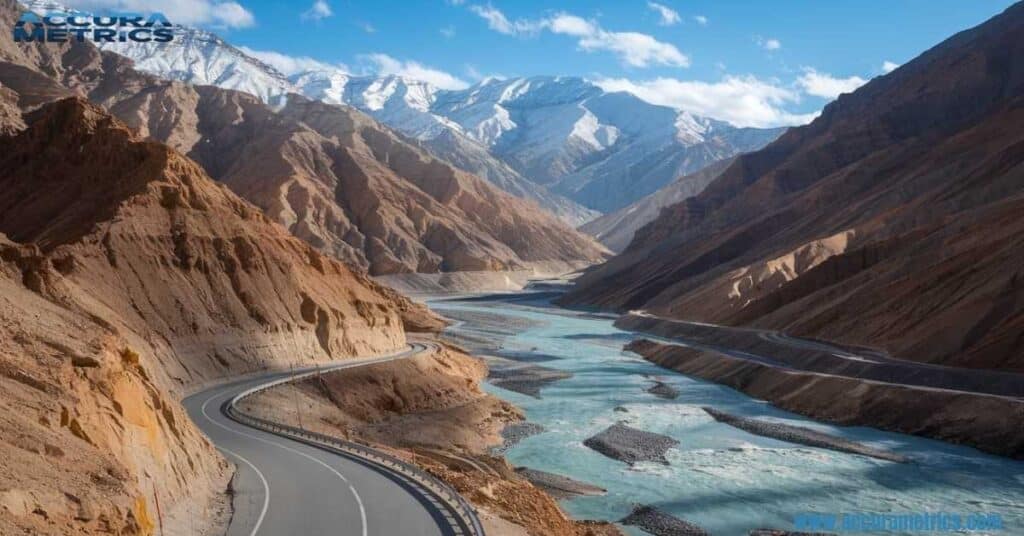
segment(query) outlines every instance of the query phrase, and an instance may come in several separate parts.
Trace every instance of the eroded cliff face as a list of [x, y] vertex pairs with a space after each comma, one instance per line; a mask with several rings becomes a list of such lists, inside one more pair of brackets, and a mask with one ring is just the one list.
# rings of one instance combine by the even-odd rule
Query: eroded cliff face
[[1019, 335], [1024, 317], [1020, 248], [1023, 220], [1009, 216], [1024, 196], [1024, 139], [1017, 125], [1024, 120], [1024, 45], [1019, 38], [1024, 29], [1024, 6], [1016, 5], [981, 26], [958, 34], [892, 73], [873, 80], [852, 94], [840, 96], [812, 124], [791, 130], [765, 149], [739, 157], [701, 194], [664, 209], [657, 219], [638, 231], [631, 245], [619, 256], [583, 277], [564, 303], [598, 305], [618, 309], [646, 309], [682, 319], [769, 327], [844, 342], [882, 347], [901, 357], [944, 364], [1024, 370], [1024, 350]]
[[179, 507], [194, 506], [223, 491], [229, 468], [188, 419], [177, 400], [187, 390], [213, 380], [254, 370], [392, 351], [405, 343], [402, 314], [411, 304], [294, 237], [255, 208], [209, 178], [199, 166], [162, 144], [141, 140], [122, 123], [78, 97], [51, 103], [25, 116], [26, 129], [0, 138], [0, 350], [3, 461], [0, 465], [1, 532], [153, 534], [158, 501], [165, 515]]
[[224, 489], [229, 468], [201, 435], [166, 388], [166, 378], [155, 365], [157, 349], [134, 334], [120, 333], [100, 318], [91, 318], [88, 312], [69, 305], [73, 288], [36, 247], [15, 244], [0, 235], [0, 384], [4, 396], [0, 398], [0, 451], [0, 532], [7, 534], [152, 534], [160, 520], [156, 508], [157, 496], [164, 508], [172, 508], [184, 499], [195, 501], [197, 517], [203, 515], [198, 505]]

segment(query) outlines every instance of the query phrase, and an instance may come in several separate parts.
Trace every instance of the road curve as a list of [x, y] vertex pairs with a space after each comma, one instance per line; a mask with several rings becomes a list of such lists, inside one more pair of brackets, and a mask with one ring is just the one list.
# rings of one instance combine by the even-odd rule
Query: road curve
[[[356, 536], [448, 536], [453, 533], [435, 506], [400, 481], [370, 464], [246, 426], [229, 419], [222, 411], [222, 406], [238, 394], [256, 386], [288, 376], [292, 373], [276, 372], [213, 388], [186, 398], [184, 404], [191, 418], [226, 456], [237, 464], [238, 470], [234, 483], [234, 512], [227, 536], [329, 535]], [[415, 356], [430, 347], [414, 343], [406, 350], [389, 356], [354, 360], [320, 369], [326, 371], [357, 367]]]

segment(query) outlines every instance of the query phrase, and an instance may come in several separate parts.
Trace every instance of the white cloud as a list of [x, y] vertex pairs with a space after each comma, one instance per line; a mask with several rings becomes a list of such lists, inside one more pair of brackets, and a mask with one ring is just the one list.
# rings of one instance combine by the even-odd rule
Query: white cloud
[[373, 69], [377, 74], [386, 75], [396, 75], [415, 80], [423, 81], [441, 89], [463, 89], [469, 86], [468, 82], [446, 72], [425, 66], [415, 61], [402, 61], [382, 53], [362, 55], [361, 58], [371, 63]]
[[669, 26], [677, 24], [681, 22], [681, 18], [676, 11], [662, 4], [649, 1], [647, 3], [648, 8], [657, 12], [660, 18], [659, 25], [665, 26]]
[[772, 38], [765, 38], [758, 36], [754, 38], [758, 45], [765, 49], [765, 50], [772, 51], [778, 50], [782, 48], [782, 44], [778, 39]]
[[887, 61], [883, 61], [882, 68], [883, 73], [889, 73], [901, 66], [894, 62], [886, 60]]
[[827, 73], [821, 73], [812, 68], [805, 68], [803, 73], [797, 80], [797, 85], [810, 95], [824, 98], [833, 99], [837, 97], [841, 94], [851, 92], [867, 82], [868, 81], [857, 76], [851, 76], [847, 78], [837, 78]]
[[511, 21], [498, 9], [490, 5], [485, 6], [473, 5], [469, 9], [474, 13], [486, 20], [489, 28], [500, 33], [511, 35], [530, 34], [535, 33], [543, 27], [543, 21], [535, 21], [521, 20]]
[[361, 29], [363, 29], [364, 32], [369, 34], [376, 33], [376, 29], [372, 24], [365, 22], [363, 22], [358, 24]]
[[255, 50], [244, 46], [239, 47], [239, 49], [246, 54], [255, 58], [273, 67], [285, 75], [291, 75], [311, 70], [339, 70], [347, 72], [348, 68], [344, 65], [340, 64], [331, 64], [324, 62], [305, 56], [290, 56], [276, 52]]
[[706, 16], [701, 15], [697, 15], [692, 18], [701, 26], [705, 26], [708, 24], [709, 20]]
[[452, 25], [444, 27], [439, 30], [440, 34], [447, 39], [453, 38], [456, 34], [456, 28]]
[[147, 13], [159, 12], [166, 15], [171, 22], [188, 25], [201, 25], [228, 28], [240, 28], [252, 26], [256, 23], [253, 14], [235, 1], [202, 0], [67, 0], [62, 3], [68, 7], [89, 11], [113, 11]]
[[301, 18], [304, 20], [313, 20], [318, 21], [333, 15], [333, 12], [326, 0], [315, 0], [311, 7], [301, 14]]
[[469, 8], [479, 16], [487, 21], [488, 27], [495, 31], [508, 35], [531, 35], [543, 30], [556, 34], [572, 36], [576, 38], [578, 48], [584, 52], [604, 51], [613, 52], [624, 64], [635, 67], [646, 67], [652, 65], [660, 65], [682, 67], [689, 67], [689, 58], [671, 44], [659, 41], [650, 35], [634, 32], [614, 32], [603, 29], [597, 22], [567, 13], [559, 13], [544, 19], [534, 20], [510, 20], [499, 10], [490, 5], [486, 6], [474, 5]]
[[607, 91], [627, 91], [650, 103], [668, 106], [693, 113], [726, 121], [738, 126], [765, 127], [783, 126], [804, 124], [816, 117], [817, 113], [795, 114], [788, 111], [783, 107], [800, 102], [800, 94], [790, 88], [749, 76], [726, 76], [717, 82], [692, 81], [669, 78], [659, 78], [642, 81], [608, 78], [595, 80], [595, 83]]

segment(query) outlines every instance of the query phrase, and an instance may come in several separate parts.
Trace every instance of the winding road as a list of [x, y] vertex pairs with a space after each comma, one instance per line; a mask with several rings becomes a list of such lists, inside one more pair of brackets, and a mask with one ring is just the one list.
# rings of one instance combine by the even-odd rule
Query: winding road
[[[452, 534], [441, 513], [427, 497], [387, 471], [367, 462], [246, 426], [231, 420], [222, 411], [222, 406], [243, 391], [294, 374], [276, 372], [213, 388], [186, 398], [184, 404], [191, 418], [226, 456], [237, 464], [238, 472], [234, 481], [234, 512], [228, 531], [229, 536], [329, 535], [350, 536], [439, 536]], [[407, 350], [389, 356], [345, 361], [340, 364], [319, 368], [323, 372], [363, 366], [412, 357], [434, 348], [426, 344], [412, 343]]]

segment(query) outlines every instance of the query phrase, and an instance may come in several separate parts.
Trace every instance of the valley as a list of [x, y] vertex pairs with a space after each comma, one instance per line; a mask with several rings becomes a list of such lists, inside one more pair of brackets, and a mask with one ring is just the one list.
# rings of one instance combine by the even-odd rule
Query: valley
[[[854, 423], [828, 424], [833, 416], [819, 413], [820, 422], [800, 415], [805, 409], [761, 400], [760, 390], [744, 396], [745, 385], [685, 368], [675, 374], [671, 361], [647, 358], [644, 350], [625, 351], [622, 346], [653, 336], [613, 326], [615, 317], [563, 309], [551, 305], [552, 293], [539, 292], [430, 300], [431, 309], [460, 321], [445, 331], [446, 337], [481, 354], [551, 368], [572, 375], [543, 387], [535, 397], [504, 389], [495, 382], [485, 384], [489, 392], [520, 407], [535, 432], [503, 451], [511, 464], [561, 475], [607, 489], [607, 494], [565, 498], [561, 505], [576, 518], [618, 520], [629, 515], [635, 504], [644, 504], [707, 530], [709, 534], [744, 535], [757, 528], [788, 529], [795, 515], [808, 511], [886, 511], [893, 502], [902, 509], [928, 511], [940, 507], [954, 510], [999, 512], [1008, 526], [1020, 524], [1024, 462], [986, 454], [974, 449], [925, 438], [874, 429], [886, 414], [901, 414], [909, 401], [882, 397], [878, 402], [888, 406], [875, 417]], [[899, 455], [909, 462], [899, 463], [763, 437], [718, 421], [704, 410], [705, 405], [744, 418], [804, 428]], [[615, 423], [668, 436], [679, 443], [666, 451], [667, 463], [641, 462], [631, 466], [599, 454], [583, 445], [586, 439]], [[1013, 434], [1015, 418], [1005, 410], [979, 411], [1002, 416], [1002, 430]], [[665, 398], [648, 391], [657, 381], [673, 387], [676, 396]], [[719, 355], [708, 361], [721, 367], [729, 358]], [[989, 432], [1000, 428], [991, 421], [978, 425]], [[858, 387], [844, 387], [845, 392], [857, 392]], [[643, 534], [627, 525], [627, 533]]]
[[[792, 32], [783, 41], [727, 20], [648, 1], [629, 15], [646, 33], [625, 30], [625, 3], [588, 14], [572, 9], [447, 2], [373, 24], [350, 15], [370, 7], [317, 0], [304, 11], [259, 1], [71, 2], [0, 0], [0, 27], [46, 26], [33, 40], [0, 33], [0, 535], [266, 536], [344, 532], [364, 536], [795, 536], [842, 533], [837, 518], [881, 515], [983, 516], [1015, 535], [1024, 525], [1024, 129], [1024, 2], [1001, 5], [1001, 13], [969, 3], [930, 14], [936, 33], [885, 43], [906, 57], [848, 58], [861, 36], [819, 50], [848, 73], [818, 71]], [[62, 38], [88, 10], [114, 7], [172, 12], [172, 40]], [[274, 23], [317, 29], [288, 36], [305, 57], [275, 51]], [[447, 70], [381, 52], [393, 46], [444, 59]], [[131, 28], [133, 18], [119, 16], [93, 22]], [[704, 45], [684, 53], [673, 44], [678, 36]], [[557, 43], [574, 45], [572, 63], [555, 53]], [[330, 34], [329, 46], [308, 39]]]

